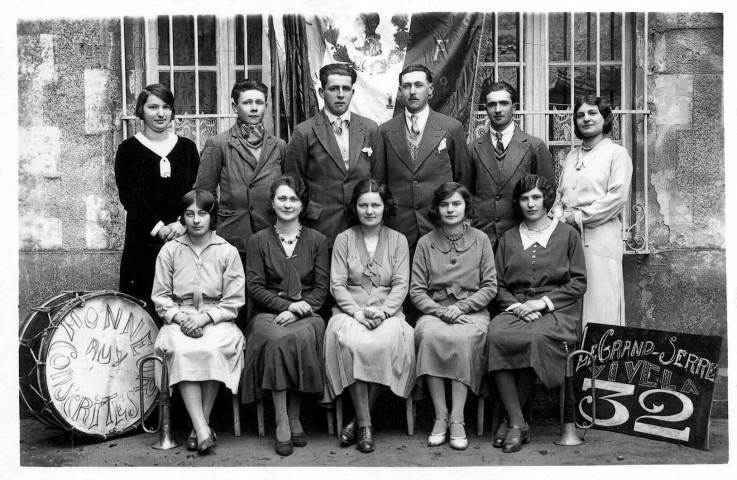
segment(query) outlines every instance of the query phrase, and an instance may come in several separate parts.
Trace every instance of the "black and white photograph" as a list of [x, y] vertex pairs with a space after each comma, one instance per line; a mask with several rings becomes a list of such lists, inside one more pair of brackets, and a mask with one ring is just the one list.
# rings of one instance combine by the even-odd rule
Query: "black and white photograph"
[[336, 0], [100, 2], [2, 1], [0, 90], [11, 117], [2, 131], [3, 253], [3, 375], [0, 478], [178, 477], [232, 474], [265, 478], [373, 476], [438, 478], [461, 474], [523, 479], [550, 476], [725, 478], [735, 473], [728, 398], [736, 389], [728, 374], [729, 320], [737, 315], [734, 260], [734, 168], [726, 158], [735, 151], [735, 60], [724, 51], [735, 44], [736, 10], [725, 2], [555, 2], [448, 1], [355, 3]]

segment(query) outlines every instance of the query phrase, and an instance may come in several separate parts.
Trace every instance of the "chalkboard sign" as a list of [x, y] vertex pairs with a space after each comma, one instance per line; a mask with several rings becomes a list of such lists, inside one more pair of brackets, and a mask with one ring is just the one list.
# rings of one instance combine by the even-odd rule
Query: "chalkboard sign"
[[[722, 340], [720, 336], [709, 336], [589, 323], [584, 330], [582, 348], [595, 356], [596, 419], [595, 428], [681, 444], [700, 449], [708, 449], [709, 420]], [[574, 389], [576, 393], [577, 421], [581, 425], [590, 423], [592, 408], [591, 383], [591, 358], [581, 355], [574, 360]]]

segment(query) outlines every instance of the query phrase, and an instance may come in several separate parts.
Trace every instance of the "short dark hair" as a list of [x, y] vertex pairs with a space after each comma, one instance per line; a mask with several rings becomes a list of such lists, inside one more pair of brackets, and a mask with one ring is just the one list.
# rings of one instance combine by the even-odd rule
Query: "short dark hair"
[[360, 223], [358, 218], [357, 209], [357, 203], [360, 196], [366, 193], [373, 192], [378, 193], [384, 205], [383, 221], [387, 218], [395, 216], [397, 212], [396, 202], [391, 191], [387, 185], [376, 180], [372, 179], [364, 179], [357, 183], [353, 190], [351, 199], [346, 213], [350, 225], [356, 225]]
[[402, 70], [399, 75], [399, 85], [403, 84], [402, 83], [402, 77], [406, 74], [419, 71], [425, 73], [428, 83], [432, 83], [433, 73], [425, 66], [421, 64], [411, 64]]
[[276, 190], [281, 186], [284, 185], [289, 187], [296, 193], [302, 204], [302, 208], [299, 215], [300, 221], [305, 216], [310, 199], [310, 191], [308, 186], [301, 177], [298, 177], [290, 175], [281, 175], [272, 182], [270, 189], [270, 201], [267, 207], [267, 212], [274, 214], [273, 201], [275, 197]]
[[319, 71], [319, 78], [323, 89], [326, 87], [329, 75], [334, 75], [349, 76], [351, 79], [351, 84], [355, 84], [357, 77], [357, 73], [350, 65], [343, 63], [334, 63], [323, 66]]
[[218, 203], [213, 195], [209, 191], [202, 189], [196, 189], [190, 191], [183, 196], [179, 203], [179, 207], [180, 223], [185, 225], [185, 212], [193, 203], [202, 210], [207, 211], [210, 215], [210, 222], [209, 229], [212, 231], [216, 230], [218, 215]]
[[524, 218], [519, 203], [520, 197], [524, 194], [536, 188], [540, 189], [543, 196], [543, 206], [549, 213], [556, 199], [556, 190], [545, 177], [533, 174], [529, 174], [521, 178], [516, 184], [513, 191], [513, 203], [515, 212], [519, 219]]
[[458, 193], [461, 195], [465, 203], [465, 218], [471, 220], [475, 219], [475, 213], [474, 202], [468, 189], [460, 183], [454, 182], [446, 182], [438, 186], [434, 191], [431, 205], [427, 211], [429, 217], [436, 226], [440, 226], [442, 222], [438, 209], [441, 202], [452, 196], [453, 194]]
[[266, 85], [259, 81], [247, 78], [234, 84], [231, 93], [231, 97], [234, 103], [238, 103], [241, 93], [250, 90], [255, 90], [259, 91], [263, 93], [267, 102], [268, 100], [268, 88]]
[[606, 134], [610, 133], [613, 127], [614, 116], [611, 107], [606, 99], [592, 95], [587, 95], [579, 98], [575, 103], [573, 111], [574, 119], [574, 132], [577, 139], [582, 139], [583, 137], [576, 120], [576, 114], [583, 104], [595, 105], [605, 120], [603, 127], [603, 133]]
[[143, 108], [150, 95], [153, 95], [159, 98], [171, 107], [171, 120], [174, 120], [175, 116], [175, 99], [173, 93], [165, 86], [161, 84], [152, 84], [145, 87], [139, 94], [136, 101], [135, 114], [139, 119], [143, 119]]
[[486, 99], [489, 93], [497, 91], [505, 91], [509, 93], [513, 104], [517, 104], [517, 93], [514, 87], [510, 84], [504, 81], [493, 82], [493, 78], [487, 78], [483, 83], [481, 89], [481, 103], [486, 104]]

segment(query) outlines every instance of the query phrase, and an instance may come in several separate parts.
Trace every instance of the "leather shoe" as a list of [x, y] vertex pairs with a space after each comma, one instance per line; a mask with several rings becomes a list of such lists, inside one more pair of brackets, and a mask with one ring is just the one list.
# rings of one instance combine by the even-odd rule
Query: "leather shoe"
[[530, 443], [530, 430], [529, 425], [525, 423], [523, 427], [521, 427], [514, 425], [510, 426], [510, 427], [503, 445], [503, 453], [512, 453], [520, 450], [522, 444]]
[[433, 447], [442, 445], [446, 442], [446, 438], [448, 426], [448, 421], [449, 421], [447, 417], [443, 418], [438, 418], [434, 421], [442, 421], [446, 423], [446, 428], [442, 432], [438, 433], [431, 433], [428, 438], [427, 443], [428, 447]]
[[[465, 434], [465, 428], [462, 436], [450, 436], [450, 445], [452, 449], [459, 450], [465, 450], [468, 446], [468, 442], [467, 437]], [[466, 426], [464, 422], [451, 422], [451, 426], [454, 425], [459, 425], [462, 427]]]
[[215, 441], [212, 435], [210, 435], [201, 442], [199, 442], [197, 447], [197, 451], [199, 455], [204, 455], [208, 454], [215, 445]]
[[354, 419], [346, 425], [342, 430], [339, 436], [341, 442], [343, 446], [349, 446], [355, 444], [357, 440], [357, 424], [355, 419]]
[[294, 445], [292, 439], [285, 442], [281, 442], [275, 439], [275, 449], [276, 453], [282, 456], [288, 456], [292, 454], [294, 450]]
[[363, 453], [369, 453], [375, 451], [373, 436], [373, 429], [371, 425], [366, 427], [359, 427], [357, 444], [356, 448]]
[[192, 432], [189, 436], [186, 441], [186, 449], [189, 451], [197, 451], [198, 444], [197, 439], [196, 432], [192, 431]]
[[306, 434], [304, 432], [297, 434], [292, 433], [291, 435], [291, 439], [295, 447], [305, 447], [307, 444], [307, 438]]
[[493, 438], [493, 447], [498, 448], [502, 448], [508, 432], [509, 428], [508, 423], [505, 418], [500, 424]]

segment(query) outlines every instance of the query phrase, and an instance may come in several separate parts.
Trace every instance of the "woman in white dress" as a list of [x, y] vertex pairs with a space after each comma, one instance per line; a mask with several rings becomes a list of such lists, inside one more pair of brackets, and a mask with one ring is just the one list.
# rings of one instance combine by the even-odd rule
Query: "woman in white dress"
[[341, 442], [345, 445], [356, 443], [359, 451], [366, 453], [374, 451], [373, 431], [370, 410], [379, 393], [381, 385], [386, 386], [396, 395], [406, 398], [410, 395], [415, 381], [415, 352], [413, 328], [405, 321], [402, 304], [408, 292], [410, 271], [408, 242], [403, 235], [383, 225], [383, 219], [396, 214], [396, 205], [389, 188], [375, 180], [365, 179], [358, 183], [353, 191], [348, 213], [354, 226], [336, 236], [331, 265], [331, 292], [337, 304], [326, 330], [324, 348], [326, 373], [325, 394], [326, 400], [331, 401], [348, 388], [357, 416], [340, 433]]
[[165, 244], [158, 255], [152, 297], [157, 313], [165, 322], [156, 339], [155, 350], [165, 357], [169, 373], [170, 388], [177, 383], [194, 428], [187, 440], [187, 448], [206, 455], [215, 444], [216, 436], [209, 426], [209, 417], [221, 382], [232, 392], [236, 392], [243, 367], [243, 351], [244, 337], [234, 322], [238, 312], [245, 302], [245, 275], [237, 249], [214, 233], [217, 216], [217, 201], [208, 191], [198, 189], [185, 194], [180, 203], [181, 220], [188, 233]]
[[554, 215], [578, 229], [581, 235], [585, 254], [587, 277], [587, 290], [584, 296], [582, 324], [593, 322], [617, 325], [625, 325], [624, 287], [622, 265], [623, 248], [622, 227], [622, 213], [627, 201], [633, 168], [631, 158], [625, 148], [612, 142], [606, 135], [611, 131], [614, 116], [608, 102], [600, 97], [584, 96], [576, 102], [574, 109], [575, 121], [575, 135], [584, 142], [569, 153], [564, 164], [559, 183], [559, 203], [553, 208]]

